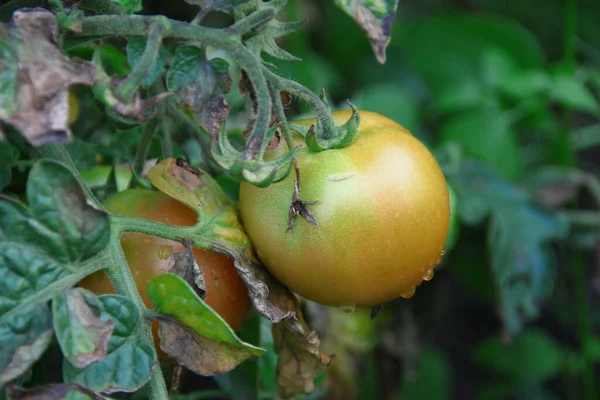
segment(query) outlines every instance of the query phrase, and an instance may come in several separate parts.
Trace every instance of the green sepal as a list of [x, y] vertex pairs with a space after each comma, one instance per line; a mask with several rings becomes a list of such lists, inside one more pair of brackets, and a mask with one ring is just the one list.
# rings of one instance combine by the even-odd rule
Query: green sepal
[[211, 149], [211, 153], [215, 161], [223, 168], [228, 170], [234, 178], [248, 182], [259, 187], [266, 187], [273, 183], [279, 182], [287, 177], [291, 170], [292, 166], [291, 161], [295, 156], [299, 148], [294, 148], [282, 156], [273, 160], [255, 160], [245, 158], [242, 153], [233, 147], [228, 139], [226, 129], [223, 127], [220, 131], [217, 140], [213, 141]]
[[[307, 132], [305, 141], [307, 146], [311, 151], [320, 152], [325, 150], [342, 148], [350, 145], [358, 135], [358, 130], [360, 123], [360, 113], [354, 105], [348, 102], [353, 112], [351, 118], [343, 125], [338, 127], [332, 132], [325, 132], [322, 127], [323, 123], [321, 118], [319, 118], [319, 123], [311, 126]], [[327, 135], [327, 139], [323, 137]]]

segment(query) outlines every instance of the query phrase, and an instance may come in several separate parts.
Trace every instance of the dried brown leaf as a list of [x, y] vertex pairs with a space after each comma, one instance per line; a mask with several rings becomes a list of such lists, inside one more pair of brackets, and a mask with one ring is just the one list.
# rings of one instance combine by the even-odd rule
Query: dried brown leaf
[[15, 99], [12, 111], [0, 109], [0, 118], [20, 130], [29, 142], [35, 146], [51, 143], [65, 143], [71, 141], [71, 134], [68, 124], [69, 115], [68, 92], [70, 86], [78, 84], [92, 85], [95, 79], [95, 66], [88, 62], [75, 62], [64, 55], [56, 43], [58, 26], [54, 15], [46, 10], [38, 8], [35, 9], [22, 9], [14, 13], [11, 22], [8, 26], [8, 37], [18, 59], [18, 68]]

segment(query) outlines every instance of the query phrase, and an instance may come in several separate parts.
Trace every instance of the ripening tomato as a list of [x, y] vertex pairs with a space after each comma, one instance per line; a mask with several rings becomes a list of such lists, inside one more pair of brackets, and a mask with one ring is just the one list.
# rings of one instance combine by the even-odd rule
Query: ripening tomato
[[[202, 271], [206, 288], [205, 303], [214, 309], [233, 329], [237, 329], [245, 320], [251, 305], [245, 285], [236, 270], [232, 260], [221, 254], [194, 248], [193, 252], [196, 262]], [[197, 215], [193, 210], [162, 192], [143, 189], [127, 189], [112, 196], [106, 200], [105, 205], [108, 210], [115, 214], [141, 218], [177, 226], [194, 226], [197, 221]], [[181, 243], [139, 233], [125, 233], [120, 241], [123, 251], [141, 296], [146, 306], [153, 308], [145, 288], [146, 282], [155, 275], [167, 272], [169, 265], [169, 258], [172, 253], [186, 251], [185, 246]], [[80, 281], [80, 286], [99, 294], [114, 293], [115, 291], [104, 271], [99, 271]], [[153, 327], [156, 335], [157, 323]]]
[[[293, 232], [286, 232], [295, 176], [293, 172], [283, 181], [262, 189], [247, 183], [241, 185], [239, 205], [244, 226], [256, 249], [258, 255], [272, 273], [284, 284], [303, 297], [327, 305], [345, 307], [378, 305], [398, 297], [411, 298], [420, 282], [433, 278], [433, 268], [439, 263], [448, 231], [449, 219], [449, 197], [445, 178], [436, 160], [424, 145], [399, 124], [379, 114], [362, 111], [358, 138], [349, 147], [312, 153], [306, 146], [300, 149], [297, 158], [301, 172], [301, 200], [319, 202], [308, 206], [318, 223], [318, 228], [301, 217], [296, 218]], [[334, 112], [335, 121], [341, 125], [351, 116], [350, 111]], [[279, 147], [267, 154], [267, 158], [278, 156], [288, 150], [283, 140]], [[303, 120], [295, 123], [308, 127], [316, 120]], [[295, 139], [301, 145], [303, 137], [295, 133]]]

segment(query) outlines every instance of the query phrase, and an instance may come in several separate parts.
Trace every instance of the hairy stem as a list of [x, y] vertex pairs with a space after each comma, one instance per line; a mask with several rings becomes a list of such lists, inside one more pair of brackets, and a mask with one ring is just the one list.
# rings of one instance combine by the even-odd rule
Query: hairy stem
[[[198, 41], [206, 45], [220, 48], [229, 54], [246, 73], [254, 89], [257, 101], [257, 116], [253, 130], [247, 141], [247, 147], [242, 156], [246, 159], [262, 159], [261, 149], [268, 133], [268, 126], [271, 116], [271, 111], [269, 91], [260, 60], [242, 44], [239, 34], [225, 29], [218, 29], [203, 27], [169, 19], [163, 16], [122, 15], [103, 15], [84, 18], [82, 25], [83, 31], [75, 34], [79, 36], [146, 36], [148, 28], [157, 23], [163, 27], [162, 37]], [[251, 19], [246, 25], [251, 26], [256, 20]], [[298, 91], [302, 86], [296, 83], [295, 87]], [[253, 18], [252, 14], [245, 18]], [[267, 14], [262, 14], [262, 19]], [[238, 23], [242, 24], [243, 19]]]
[[160, 20], [150, 26], [150, 29], [146, 46], [143, 55], [134, 69], [120, 85], [115, 89], [115, 94], [122, 102], [128, 102], [132, 97], [144, 80], [151, 72], [157, 58], [159, 54], [164, 28]]
[[302, 85], [296, 82], [278, 76], [267, 69], [267, 67], [263, 67], [264, 74], [270, 83], [280, 90], [285, 90], [305, 101], [312, 107], [317, 115], [317, 119], [322, 126], [323, 139], [330, 139], [333, 133], [337, 131], [337, 127], [329, 109], [328, 105], [321, 100], [318, 95]]
[[240, 35], [249, 31], [267, 22], [275, 17], [276, 11], [272, 8], [263, 8], [249, 15], [248, 17], [244, 18], [227, 28], [228, 31], [233, 32]]
[[287, 145], [290, 150], [294, 147], [292, 138], [290, 130], [288, 125], [280, 95], [280, 90], [276, 89], [271, 85], [270, 87], [271, 91], [271, 95], [275, 110], [278, 118], [282, 133]]
[[38, 148], [42, 156], [47, 159], [58, 161], [68, 168], [80, 185], [84, 192], [87, 199], [93, 202], [95, 207], [100, 209], [104, 209], [103, 205], [99, 201], [85, 182], [67, 151], [63, 145], [55, 144], [48, 144]]
[[152, 138], [155, 132], [157, 123], [154, 119], [144, 124], [142, 136], [138, 144], [136, 151], [133, 168], [133, 174], [139, 184], [141, 180], [145, 162], [151, 145]]
[[[133, 277], [129, 268], [127, 262], [120, 244], [120, 239], [123, 232], [121, 225], [113, 223], [111, 217], [111, 234], [110, 245], [111, 257], [113, 261], [111, 265], [107, 270], [111, 282], [117, 292], [122, 295], [126, 296], [134, 302], [142, 314], [146, 307], [140, 295]], [[147, 384], [151, 399], [156, 400], [167, 400], [169, 397], [165, 381], [160, 367], [157, 363], [153, 369], [150, 381]], [[152, 348], [155, 356], [155, 360], [159, 360], [155, 349], [152, 334], [151, 325], [151, 321], [141, 320], [136, 329], [136, 334], [147, 344]]]

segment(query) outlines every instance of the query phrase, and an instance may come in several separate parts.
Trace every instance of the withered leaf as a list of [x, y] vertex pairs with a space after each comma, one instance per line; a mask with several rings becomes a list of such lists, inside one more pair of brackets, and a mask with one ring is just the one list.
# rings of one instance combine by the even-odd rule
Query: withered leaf
[[175, 359], [182, 365], [194, 372], [203, 376], [210, 376], [224, 373], [231, 370], [243, 362], [255, 356], [248, 349], [223, 342], [218, 342], [207, 339], [195, 333], [190, 329], [181, 326], [175, 323], [162, 320], [160, 324], [159, 333], [161, 339], [160, 346], [163, 351]]
[[180, 363], [198, 374], [207, 376], [224, 373], [234, 368], [245, 360], [263, 355], [264, 350], [242, 341], [237, 337], [231, 327], [211, 308], [198, 297], [191, 286], [180, 277], [169, 273], [156, 276], [149, 280], [147, 284], [148, 295], [155, 306], [156, 312], [160, 314], [160, 327], [161, 349]]
[[[65, 143], [71, 141], [71, 133], [68, 126], [69, 111], [68, 98], [69, 87], [76, 84], [92, 85], [95, 78], [95, 66], [88, 62], [75, 62], [64, 55], [56, 43], [58, 26], [54, 15], [46, 10], [37, 7], [36, 9], [22, 9], [14, 13], [11, 22], [7, 25], [0, 25], [0, 74], [14, 80], [14, 90], [8, 93], [9, 98], [0, 99], [0, 119], [20, 130], [29, 142], [35, 146], [51, 143]], [[11, 82], [3, 82], [3, 87]], [[3, 93], [0, 97], [8, 95]]]
[[398, 0], [385, 0], [376, 2], [363, 0], [335, 0], [336, 4], [356, 21], [366, 34], [370, 42], [378, 61], [383, 65], [386, 60], [386, 49], [391, 40], [391, 30], [396, 14], [398, 4]]

